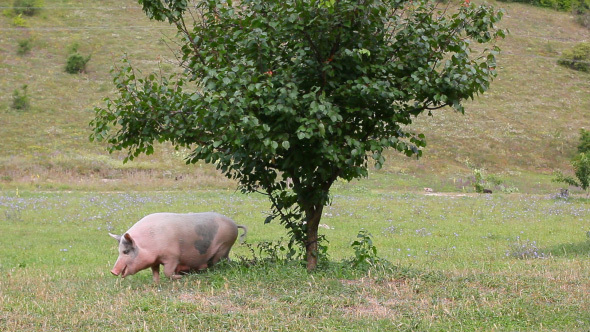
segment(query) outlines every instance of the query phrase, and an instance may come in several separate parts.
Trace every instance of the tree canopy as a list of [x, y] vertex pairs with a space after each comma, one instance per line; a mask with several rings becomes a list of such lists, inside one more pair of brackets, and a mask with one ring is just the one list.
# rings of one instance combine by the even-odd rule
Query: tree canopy
[[273, 213], [266, 221], [276, 218], [289, 230], [293, 242], [305, 249], [309, 269], [316, 268], [318, 252], [318, 227], [324, 206], [330, 203], [330, 188], [338, 178], [349, 180], [367, 176], [371, 160], [378, 169], [385, 163], [384, 150], [394, 149], [408, 156], [420, 156], [426, 136], [412, 131], [410, 126], [415, 116], [448, 106], [464, 113], [462, 102], [487, 90], [496, 73], [496, 39], [504, 37], [504, 31], [496, 26], [503, 13], [489, 6], [475, 6], [466, 1], [459, 6], [423, 0], [250, 0], [236, 1], [138, 0], [148, 18], [168, 22], [178, 29], [180, 65], [184, 68], [184, 75], [167, 77], [155, 75], [140, 76], [127, 59], [113, 73], [119, 96], [106, 99], [106, 106], [95, 108], [92, 139], [108, 142], [110, 151], [127, 150], [129, 161], [141, 154], [152, 154], [155, 142], [167, 142], [193, 150], [186, 162], [195, 163], [200, 160], [214, 164], [226, 176], [236, 180], [243, 192], [261, 192], [270, 198]]

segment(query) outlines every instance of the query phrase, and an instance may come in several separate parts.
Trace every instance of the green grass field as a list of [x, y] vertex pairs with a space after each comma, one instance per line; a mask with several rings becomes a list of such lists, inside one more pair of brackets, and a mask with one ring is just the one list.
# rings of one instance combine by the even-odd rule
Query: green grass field
[[[337, 182], [332, 193], [334, 203], [325, 209], [320, 232], [327, 237], [329, 258], [314, 273], [308, 273], [301, 262], [284, 260], [285, 230], [278, 224], [263, 225], [269, 205], [264, 197], [235, 193], [235, 183], [224, 178], [210, 164], [183, 165], [187, 151], [161, 145], [153, 156], [122, 165], [123, 155], [105, 153], [105, 147], [88, 141], [92, 108], [114, 93], [109, 70], [125, 52], [138, 68], [172, 73], [177, 68], [169, 46], [173, 31], [166, 25], [148, 21], [135, 0], [44, 0], [42, 10], [34, 17], [24, 17], [28, 30], [15, 26], [10, 0], [0, 2], [0, 331], [514, 331], [590, 331], [590, 237], [590, 199], [570, 187], [573, 196], [567, 200], [552, 198], [562, 185], [551, 182], [553, 169], [571, 173], [570, 160], [575, 151], [580, 128], [590, 128], [590, 74], [576, 72], [556, 65], [561, 52], [590, 37], [590, 31], [577, 25], [569, 14], [512, 3], [493, 3], [507, 10], [503, 23], [511, 32], [500, 44], [499, 75], [488, 93], [466, 104], [466, 115], [440, 109], [431, 117], [418, 118], [414, 127], [426, 134], [428, 145], [419, 161], [391, 153], [382, 171], [371, 170], [369, 178], [347, 183]], [[117, 256], [116, 244], [107, 232], [121, 233], [146, 214], [163, 211], [182, 212], [218, 211], [249, 227], [248, 245], [236, 245], [231, 253], [232, 262], [176, 281], [164, 280], [157, 286], [148, 270], [122, 280], [109, 274]], [[369, 231], [383, 263], [367, 268], [354, 268], [352, 242], [361, 229]], [[494, 195], [473, 195], [473, 174], [467, 163], [484, 170], [506, 187], [494, 187]], [[68, 49], [76, 45], [83, 55], [93, 54], [86, 73], [72, 75], [64, 72]], [[27, 111], [12, 109], [13, 91], [27, 84], [31, 106]], [[30, 53], [18, 56], [19, 40], [31, 39]], [[434, 194], [426, 195], [423, 187], [434, 188]]]
[[[267, 261], [268, 250], [258, 251], [258, 244], [270, 240], [278, 249], [284, 232], [280, 225], [263, 225], [268, 204], [262, 196], [246, 196], [230, 191], [84, 193], [80, 192], [1, 192], [0, 198], [0, 281], [0, 331], [96, 331], [100, 330], [135, 331], [307, 331], [311, 330], [332, 331], [587, 331], [590, 327], [590, 303], [587, 295], [590, 290], [590, 241], [587, 237], [590, 202], [583, 198], [557, 199], [541, 195], [454, 195], [434, 196], [365, 190], [349, 184], [337, 186], [333, 204], [326, 209], [321, 230], [329, 242], [329, 259], [311, 275], [298, 261]], [[153, 284], [150, 271], [146, 270], [122, 280], [109, 274], [117, 255], [116, 243], [106, 232], [122, 233], [144, 215], [158, 211], [211, 211], [221, 212], [249, 227], [248, 245], [236, 245], [230, 256], [233, 261], [204, 272], [187, 276], [179, 281], [164, 280], [158, 285]], [[361, 228], [369, 231], [381, 257], [390, 263], [368, 269], [352, 268], [350, 261], [355, 255], [350, 245]]]

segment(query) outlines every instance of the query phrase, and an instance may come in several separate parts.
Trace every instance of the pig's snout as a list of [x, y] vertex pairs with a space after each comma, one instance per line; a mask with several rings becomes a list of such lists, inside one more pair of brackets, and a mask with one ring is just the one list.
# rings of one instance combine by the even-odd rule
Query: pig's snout
[[111, 270], [111, 273], [116, 276], [120, 276], [124, 279], [127, 274], [126, 273], [127, 267], [123, 267], [122, 270], [119, 268], [116, 267]]

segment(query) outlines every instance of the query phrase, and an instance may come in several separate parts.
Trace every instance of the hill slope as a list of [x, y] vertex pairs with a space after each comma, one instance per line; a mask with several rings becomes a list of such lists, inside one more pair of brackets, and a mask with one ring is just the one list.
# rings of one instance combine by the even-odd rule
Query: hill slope
[[[32, 17], [24, 17], [30, 29], [15, 28], [11, 15], [0, 15], [0, 185], [13, 187], [30, 183], [38, 186], [60, 188], [97, 186], [112, 189], [135, 188], [178, 188], [200, 186], [232, 187], [232, 183], [218, 175], [212, 167], [207, 165], [185, 166], [182, 160], [184, 152], [164, 146], [153, 156], [125, 165], [121, 163], [121, 156], [107, 154], [102, 146], [88, 141], [88, 123], [93, 115], [92, 108], [114, 92], [109, 69], [126, 52], [133, 63], [146, 71], [157, 70], [168, 72], [175, 70], [174, 57], [168, 45], [175, 31], [165, 24], [148, 21], [135, 0], [113, 1], [46, 1], [40, 13]], [[428, 145], [421, 160], [412, 160], [392, 153], [384, 170], [372, 174], [381, 187], [388, 189], [415, 189], [428, 184], [438, 190], [454, 190], [464, 185], [471, 173], [465, 163], [486, 169], [522, 187], [544, 189], [551, 188], [549, 180], [552, 169], [569, 169], [569, 159], [574, 151], [580, 128], [590, 128], [590, 75], [572, 71], [557, 65], [556, 61], [562, 51], [581, 41], [590, 39], [590, 31], [577, 25], [569, 14], [517, 4], [496, 3], [507, 10], [503, 24], [511, 33], [500, 45], [503, 51], [499, 58], [499, 76], [488, 93], [467, 104], [465, 116], [447, 109], [438, 111], [433, 116], [416, 119], [416, 130], [426, 133]], [[72, 75], [64, 72], [68, 50], [76, 46], [82, 55], [92, 54], [87, 73]], [[31, 103], [30, 110], [18, 111], [11, 108], [13, 90], [27, 84]], [[18, 41], [31, 38], [33, 47], [29, 55], [17, 56]]]

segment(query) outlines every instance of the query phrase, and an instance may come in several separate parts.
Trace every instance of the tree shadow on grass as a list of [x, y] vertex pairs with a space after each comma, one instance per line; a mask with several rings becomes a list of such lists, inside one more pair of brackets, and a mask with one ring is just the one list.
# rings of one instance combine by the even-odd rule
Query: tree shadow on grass
[[551, 247], [546, 248], [543, 252], [551, 255], [555, 257], [590, 257], [590, 239], [582, 242], [561, 244]]

